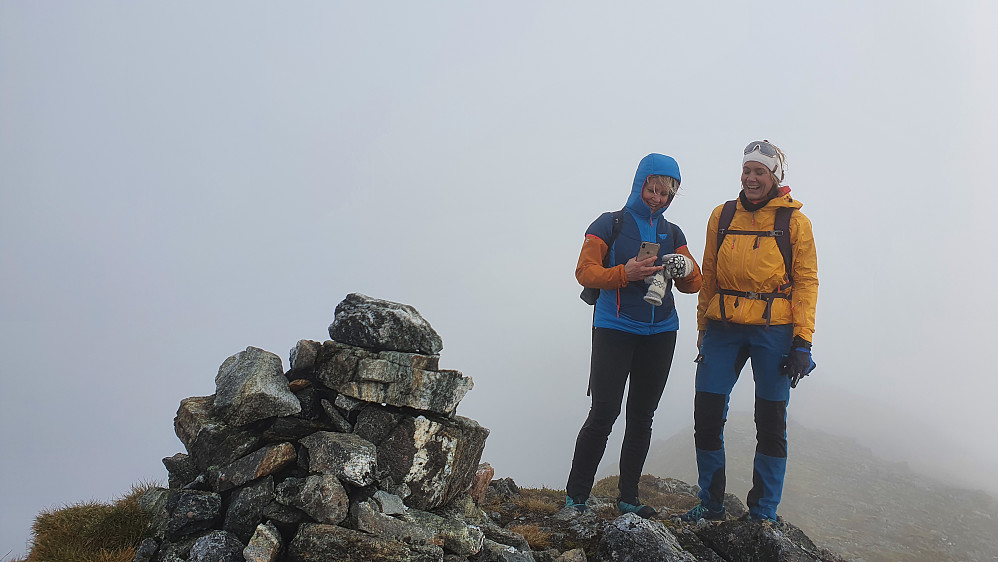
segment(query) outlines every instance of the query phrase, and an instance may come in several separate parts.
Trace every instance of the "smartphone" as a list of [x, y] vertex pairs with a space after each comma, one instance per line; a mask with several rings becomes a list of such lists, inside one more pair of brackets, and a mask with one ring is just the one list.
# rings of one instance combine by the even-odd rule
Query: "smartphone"
[[639, 251], [636, 258], [637, 261], [642, 261], [650, 257], [657, 257], [660, 246], [658, 243], [648, 242], [641, 242]]

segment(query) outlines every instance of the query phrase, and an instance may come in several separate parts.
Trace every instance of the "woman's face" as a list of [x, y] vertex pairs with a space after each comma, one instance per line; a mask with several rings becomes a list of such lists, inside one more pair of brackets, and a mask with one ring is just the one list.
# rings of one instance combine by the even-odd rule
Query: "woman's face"
[[763, 200], [769, 193], [774, 185], [774, 179], [771, 172], [764, 164], [758, 162], [750, 161], [744, 163], [741, 178], [741, 183], [747, 199], [752, 202], [757, 202]]
[[661, 176], [649, 176], [646, 180], [643, 187], [641, 197], [644, 203], [654, 212], [664, 207], [668, 204], [671, 194], [668, 180]]

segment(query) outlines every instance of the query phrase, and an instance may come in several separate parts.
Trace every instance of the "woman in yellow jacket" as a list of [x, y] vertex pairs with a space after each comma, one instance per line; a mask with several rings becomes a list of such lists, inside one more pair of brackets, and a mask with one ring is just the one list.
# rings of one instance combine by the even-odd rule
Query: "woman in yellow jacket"
[[702, 268], [703, 281], [698, 304], [698, 348], [695, 405], [695, 439], [701, 503], [681, 517], [687, 521], [724, 519], [725, 464], [723, 433], [730, 393], [746, 361], [751, 358], [755, 390], [755, 412], [757, 443], [753, 469], [753, 486], [747, 497], [750, 519], [776, 521], [776, 510], [781, 498], [787, 458], [786, 409], [791, 387], [814, 367], [810, 352], [813, 333], [818, 282], [816, 253], [810, 220], [800, 211], [801, 203], [790, 196], [788, 187], [783, 186], [785, 158], [781, 151], [769, 141], [753, 141], [744, 150], [739, 199], [716, 207], [709, 218]]

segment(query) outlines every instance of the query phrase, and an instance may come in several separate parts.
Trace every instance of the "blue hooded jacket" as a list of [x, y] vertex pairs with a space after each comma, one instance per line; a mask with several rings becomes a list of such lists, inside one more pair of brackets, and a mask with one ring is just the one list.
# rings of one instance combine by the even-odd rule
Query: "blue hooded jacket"
[[[640, 196], [648, 175], [664, 175], [681, 180], [678, 164], [672, 157], [653, 153], [643, 158], [638, 166], [623, 215], [619, 234], [609, 250], [609, 267], [625, 263], [637, 255], [641, 241], [660, 243], [659, 256], [676, 253], [676, 249], [687, 245], [686, 237], [678, 226], [668, 222], [662, 215], [672, 200], [664, 207], [653, 212]], [[654, 306], [642, 300], [649, 287], [644, 281], [637, 281], [615, 290], [602, 290], [595, 306], [594, 326], [645, 335], [678, 330], [679, 324], [670, 282], [661, 306]], [[597, 236], [604, 241], [609, 240], [613, 227], [612, 213], [608, 212], [598, 217], [590, 226], [585, 234]]]

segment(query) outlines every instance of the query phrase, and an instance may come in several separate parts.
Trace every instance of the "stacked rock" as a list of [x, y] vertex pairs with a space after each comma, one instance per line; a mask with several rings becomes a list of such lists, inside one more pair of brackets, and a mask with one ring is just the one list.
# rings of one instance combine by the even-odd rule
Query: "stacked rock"
[[[142, 497], [142, 504], [153, 517], [154, 539], [147, 539], [136, 553], [136, 562], [206, 561], [419, 560], [469, 559], [490, 550], [511, 548], [495, 542], [510, 534], [500, 528], [493, 533], [467, 493], [474, 483], [489, 430], [454, 412], [474, 382], [457, 371], [438, 369], [442, 340], [413, 307], [353, 293], [337, 306], [327, 342], [300, 340], [290, 352], [290, 368], [286, 373], [278, 356], [253, 346], [228, 358], [218, 368], [215, 395], [183, 399], [173, 424], [187, 451], [162, 460], [169, 473], [169, 489], [153, 488]], [[478, 478], [491, 478], [491, 470]]]

